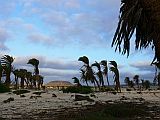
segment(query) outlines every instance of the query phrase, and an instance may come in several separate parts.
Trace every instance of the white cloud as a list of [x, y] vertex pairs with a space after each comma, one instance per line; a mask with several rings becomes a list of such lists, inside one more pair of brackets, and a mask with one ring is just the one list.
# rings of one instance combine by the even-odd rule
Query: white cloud
[[7, 30], [2, 28], [0, 28], [0, 49], [5, 51], [8, 50], [9, 50], [7, 46], [6, 47], [5, 43], [9, 38], [10, 36]]
[[80, 8], [80, 4], [78, 0], [67, 0], [65, 4], [66, 7], [71, 8]]
[[47, 35], [42, 34], [38, 33], [34, 33], [36, 34], [31, 34], [28, 36], [28, 40], [33, 43], [37, 43], [35, 44], [40, 43], [47, 45], [48, 46], [49, 46], [53, 45], [54, 41], [54, 39]]

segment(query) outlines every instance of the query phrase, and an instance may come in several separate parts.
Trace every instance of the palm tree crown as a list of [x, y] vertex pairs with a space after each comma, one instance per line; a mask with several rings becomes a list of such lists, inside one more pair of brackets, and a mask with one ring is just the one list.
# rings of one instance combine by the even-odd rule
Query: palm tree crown
[[118, 26], [116, 31], [112, 42], [112, 46], [116, 46], [115, 50], [120, 50], [118, 51], [123, 53], [121, 54], [126, 54], [126, 52], [128, 57], [130, 50], [130, 41], [134, 33], [136, 34], [135, 41], [135, 45], [136, 49], [138, 49], [147, 48], [150, 44], [155, 50], [155, 56], [153, 61], [156, 60], [160, 62], [160, 45], [159, 47], [160, 41], [160, 35], [159, 31], [160, 27], [160, 15], [159, 17], [160, 11], [160, 1], [156, 0], [121, 0], [120, 16]]
[[38, 60], [34, 58], [33, 58], [29, 60], [27, 64], [30, 64], [34, 66], [35, 67], [34, 71], [35, 69], [35, 75], [38, 75], [39, 73], [38, 64], [39, 66], [39, 60]]

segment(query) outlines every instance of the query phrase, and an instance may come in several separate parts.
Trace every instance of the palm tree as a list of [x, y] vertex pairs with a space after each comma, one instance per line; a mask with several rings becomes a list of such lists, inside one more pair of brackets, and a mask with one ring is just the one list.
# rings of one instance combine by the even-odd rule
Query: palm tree
[[125, 77], [124, 83], [125, 82], [128, 87], [130, 83], [130, 78], [129, 77]]
[[8, 55], [4, 55], [3, 57], [2, 55], [1, 62], [1, 63], [4, 69], [6, 74], [6, 78], [5, 82], [6, 86], [8, 86], [9, 88], [11, 81], [10, 77], [12, 70], [12, 64], [14, 60], [14, 58], [13, 57]]
[[157, 62], [153, 62], [150, 64], [155, 66], [155, 76], [153, 82], [154, 83], [156, 84], [157, 80], [158, 70], [160, 70], [160, 63], [156, 61]]
[[33, 85], [32, 82], [33, 84], [32, 79], [32, 72], [28, 72], [27, 70], [26, 76], [26, 80], [27, 88], [30, 87], [28, 88], [32, 88]]
[[110, 61], [110, 65], [113, 65], [110, 67], [110, 71], [114, 73], [114, 76], [113, 76], [115, 84], [115, 91], [116, 89], [118, 93], [119, 90], [121, 93], [121, 90], [119, 78], [119, 72], [117, 64], [115, 61]]
[[138, 90], [139, 88], [139, 83], [140, 79], [139, 81], [139, 75], [136, 75], [133, 77], [133, 81], [134, 79], [136, 86], [137, 84]]
[[136, 34], [135, 39], [135, 45], [136, 49], [148, 48], [147, 47], [151, 45], [155, 52], [155, 56], [153, 60], [153, 61], [158, 60], [156, 61], [160, 62], [160, 35], [159, 31], [160, 27], [160, 9], [159, 4], [160, 6], [160, 1], [158, 0], [121, 0], [121, 4], [119, 21], [118, 26], [116, 31], [112, 42], [112, 46], [116, 45], [115, 46], [115, 50], [120, 50], [118, 51], [123, 53], [121, 54], [126, 54], [126, 52], [128, 57], [130, 50], [130, 40], [133, 39], [132, 37], [134, 33]]
[[75, 81], [73, 82], [77, 84], [77, 87], [83, 86], [80, 84], [80, 80], [76, 77], [71, 78]]
[[27, 71], [26, 69], [20, 69], [19, 72], [19, 76], [21, 79], [20, 86], [23, 90], [24, 88], [24, 84], [26, 80], [26, 78], [25, 80]]
[[89, 81], [95, 85], [96, 82], [97, 85], [99, 89], [100, 87], [100, 86], [97, 80], [96, 81], [96, 76], [95, 78], [94, 73], [91, 66], [89, 65], [89, 61], [88, 57], [84, 56], [83, 57], [79, 57], [78, 61], [80, 61], [84, 63], [84, 65], [80, 68], [83, 69], [85, 72], [85, 80]]
[[101, 64], [103, 67], [103, 75], [107, 76], [106, 77], [107, 83], [109, 87], [109, 84], [108, 73], [108, 69], [107, 60], [103, 60], [102, 59]]
[[38, 64], [39, 66], [39, 60], [38, 60], [34, 58], [33, 58], [29, 60], [27, 64], [32, 64], [30, 65], [34, 66], [34, 74], [37, 75], [39, 74]]
[[32, 78], [34, 86], [36, 89], [38, 87], [39, 90], [41, 85], [42, 88], [43, 82], [43, 76], [39, 75], [33, 75]]
[[17, 69], [16, 69], [12, 71], [14, 72], [13, 73], [15, 77], [15, 89], [18, 89], [19, 88], [18, 83], [19, 74], [19, 70]]
[[93, 66], [97, 67], [98, 71], [96, 74], [99, 80], [100, 86], [101, 84], [103, 88], [104, 86], [103, 73], [102, 73], [100, 64], [99, 63], [95, 61], [96, 62], [91, 65], [93, 68]]

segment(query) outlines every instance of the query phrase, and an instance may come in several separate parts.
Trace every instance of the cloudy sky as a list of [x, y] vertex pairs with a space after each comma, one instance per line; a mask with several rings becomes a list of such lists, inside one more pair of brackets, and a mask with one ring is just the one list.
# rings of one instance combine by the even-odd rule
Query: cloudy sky
[[[33, 71], [32, 66], [26, 64], [29, 59], [34, 57], [40, 60], [40, 72], [44, 77], [45, 82], [53, 80], [65, 80], [72, 81], [72, 76], [79, 76], [79, 69], [82, 63], [78, 62], [78, 57], [86, 55], [90, 59], [90, 63], [93, 63], [94, 61], [109, 60], [107, 61], [113, 60], [117, 61], [120, 71], [121, 79], [122, 83], [124, 81], [124, 77], [128, 76], [132, 78], [136, 74], [140, 75], [140, 78], [147, 79], [153, 79], [154, 71], [154, 67], [151, 67], [150, 64], [153, 58], [153, 51], [149, 49], [140, 51], [134, 51], [134, 43], [132, 43], [132, 49], [131, 53], [129, 57], [123, 56], [118, 53], [115, 53], [114, 48], [111, 48], [111, 42], [117, 25], [119, 13], [120, 4], [120, 0], [0, 0], [0, 47], [1, 55], [7, 54], [12, 56], [15, 58], [14, 65], [15, 68], [25, 68], [29, 70], [29, 71]], [[110, 75], [110, 81], [112, 81], [112, 75]]]

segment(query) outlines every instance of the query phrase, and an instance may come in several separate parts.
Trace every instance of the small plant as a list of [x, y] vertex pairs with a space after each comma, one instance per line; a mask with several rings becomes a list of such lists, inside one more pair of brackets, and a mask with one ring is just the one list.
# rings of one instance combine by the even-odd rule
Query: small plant
[[10, 88], [6, 86], [4, 85], [6, 84], [0, 84], [0, 93], [10, 92]]
[[31, 92], [27, 90], [17, 90], [12, 92], [15, 93], [13, 94], [19, 95]]

